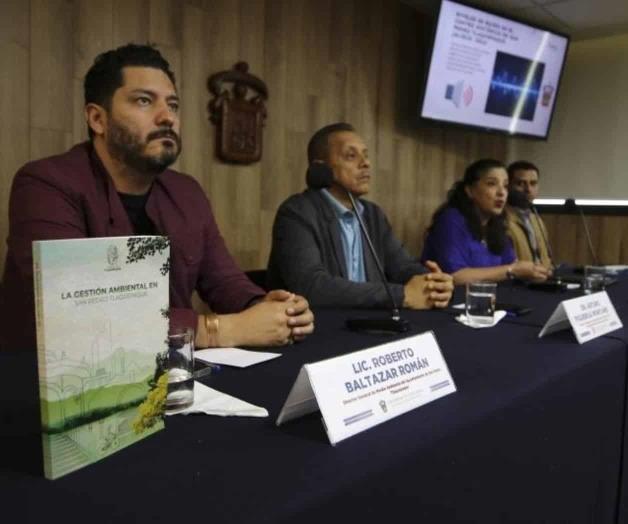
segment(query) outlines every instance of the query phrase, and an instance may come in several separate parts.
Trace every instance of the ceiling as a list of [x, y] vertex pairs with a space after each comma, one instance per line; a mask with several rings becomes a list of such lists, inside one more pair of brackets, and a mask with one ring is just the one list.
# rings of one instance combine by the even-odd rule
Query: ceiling
[[[571, 35], [573, 39], [584, 39], [628, 33], [628, 0], [462, 0], [462, 1], [528, 22], [540, 25], [552, 30]], [[407, 3], [422, 11], [427, 11], [436, 13], [440, 4], [440, 0], [403, 0]]]

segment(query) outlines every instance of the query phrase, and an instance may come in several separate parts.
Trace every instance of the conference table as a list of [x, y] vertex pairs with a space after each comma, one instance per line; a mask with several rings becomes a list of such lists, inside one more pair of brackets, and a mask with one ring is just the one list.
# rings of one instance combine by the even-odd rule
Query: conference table
[[[268, 409], [269, 418], [220, 417], [197, 415], [167, 417], [166, 429], [97, 463], [52, 482], [42, 477], [35, 391], [35, 356], [31, 353], [0, 353], [2, 372], [0, 422], [0, 512], [11, 522], [57, 521], [62, 522], [180, 522], [207, 521], [211, 523], [350, 522], [535, 522], [606, 523], [628, 521], [628, 483], [623, 474], [626, 457], [627, 334], [624, 328], [580, 346], [568, 330], [537, 338], [541, 327], [561, 300], [578, 296], [578, 292], [549, 293], [506, 284], [498, 289], [498, 300], [529, 306], [534, 310], [528, 315], [505, 319], [491, 329], [472, 329], [457, 322], [453, 310], [404, 312], [412, 331], [396, 337], [350, 332], [343, 325], [352, 316], [383, 316], [384, 311], [316, 310], [316, 332], [305, 341], [280, 349], [282, 357], [245, 369], [225, 368], [202, 380], [214, 388]], [[302, 365], [427, 331], [434, 332], [458, 391], [336, 444], [330, 445], [318, 412], [276, 427], [275, 420]], [[607, 290], [624, 324], [628, 319], [628, 279], [624, 278]], [[460, 289], [452, 302], [463, 301]]]

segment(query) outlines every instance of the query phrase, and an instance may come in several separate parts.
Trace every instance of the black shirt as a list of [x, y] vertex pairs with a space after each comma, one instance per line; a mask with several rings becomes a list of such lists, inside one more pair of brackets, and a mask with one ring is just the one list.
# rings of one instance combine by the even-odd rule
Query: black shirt
[[135, 195], [120, 193], [118, 194], [133, 226], [134, 232], [137, 235], [154, 235], [157, 233], [154, 225], [149, 218], [145, 209], [145, 205], [148, 199], [150, 191], [143, 195]]

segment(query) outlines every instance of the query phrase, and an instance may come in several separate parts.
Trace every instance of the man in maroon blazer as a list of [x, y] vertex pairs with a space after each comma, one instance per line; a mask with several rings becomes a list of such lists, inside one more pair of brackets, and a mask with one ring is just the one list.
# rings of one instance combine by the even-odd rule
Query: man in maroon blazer
[[[302, 338], [313, 331], [313, 316], [305, 299], [280, 289], [267, 293], [253, 284], [237, 266], [228, 252], [218, 229], [209, 203], [200, 186], [192, 177], [167, 169], [181, 153], [179, 103], [174, 76], [167, 61], [153, 47], [130, 44], [99, 55], [85, 77], [85, 113], [91, 141], [80, 144], [63, 154], [29, 163], [19, 170], [14, 180], [10, 196], [8, 252], [0, 293], [0, 349], [29, 350], [36, 348], [35, 335], [31, 242], [35, 240], [156, 234], [169, 236], [171, 243], [170, 276], [170, 321], [196, 328], [196, 347], [246, 345], [278, 345]], [[194, 289], [215, 313], [200, 316], [192, 310], [191, 299]]]

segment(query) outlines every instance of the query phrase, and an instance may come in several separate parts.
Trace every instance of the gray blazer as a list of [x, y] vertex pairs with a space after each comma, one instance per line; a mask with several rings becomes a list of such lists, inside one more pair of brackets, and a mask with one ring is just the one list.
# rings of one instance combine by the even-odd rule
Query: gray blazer
[[[301, 193], [290, 197], [278, 209], [273, 228], [273, 242], [268, 266], [267, 281], [269, 289], [282, 288], [305, 296], [312, 306], [324, 306], [366, 308], [373, 307], [390, 308], [391, 304], [368, 246], [363, 242], [364, 257], [367, 282], [361, 283], [353, 282], [347, 279], [346, 266], [337, 218], [330, 204], [318, 190], [309, 189]], [[413, 275], [426, 273], [424, 266], [410, 256], [393, 233], [389, 223], [381, 209], [371, 202], [361, 199], [364, 209], [363, 218], [377, 254], [382, 264], [398, 307], [402, 307], [404, 296], [403, 286]]]

